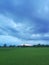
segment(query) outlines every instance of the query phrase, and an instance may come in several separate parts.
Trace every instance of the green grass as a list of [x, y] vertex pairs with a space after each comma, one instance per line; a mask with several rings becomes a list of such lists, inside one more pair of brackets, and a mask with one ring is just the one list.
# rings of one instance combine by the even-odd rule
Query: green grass
[[0, 65], [49, 65], [49, 48], [0, 48]]

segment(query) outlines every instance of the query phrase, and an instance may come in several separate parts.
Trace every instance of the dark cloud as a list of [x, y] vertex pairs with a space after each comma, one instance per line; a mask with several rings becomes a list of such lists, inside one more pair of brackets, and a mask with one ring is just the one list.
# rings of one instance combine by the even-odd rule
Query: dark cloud
[[[48, 0], [47, 1], [43, 1], [37, 0], [38, 1], [34, 0], [35, 1], [31, 0], [4, 0], [0, 1], [0, 14], [5, 16], [5, 19], [6, 19], [7, 16], [8, 19], [12, 19], [13, 22], [11, 23], [10, 24], [11, 20], [7, 21], [9, 20], [6, 20], [5, 21], [3, 24], [4, 19], [3, 21], [1, 21], [0, 22], [0, 23], [3, 22], [2, 23], [3, 25], [0, 24], [2, 26], [3, 27], [0, 27], [1, 30], [2, 28], [2, 32], [0, 29], [0, 35], [3, 34], [9, 33], [7, 34], [13, 36], [26, 40], [30, 40], [39, 39], [37, 40], [44, 39], [42, 40], [46, 39], [45, 40], [49, 39], [48, 37], [43, 37], [45, 36], [41, 37], [35, 37], [37, 38], [33, 37], [32, 38], [32, 34], [36, 34], [34, 35], [38, 34], [42, 34], [49, 33], [49, 20], [47, 15], [45, 14], [49, 13], [48, 11], [48, 8], [49, 6], [46, 4]], [[16, 23], [21, 23], [22, 25], [20, 25], [20, 26]], [[23, 25], [24, 23], [26, 25]], [[15, 25], [16, 25], [16, 27], [14, 27]], [[45, 10], [46, 8], [47, 10]], [[17, 28], [17, 24], [18, 26]], [[10, 25], [11, 24], [13, 25]]]

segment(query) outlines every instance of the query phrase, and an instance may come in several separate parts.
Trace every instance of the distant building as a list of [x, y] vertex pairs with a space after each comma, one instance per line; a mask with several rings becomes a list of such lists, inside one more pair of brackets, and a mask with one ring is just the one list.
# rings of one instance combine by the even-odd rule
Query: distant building
[[22, 44], [19, 46], [32, 46], [32, 44]]

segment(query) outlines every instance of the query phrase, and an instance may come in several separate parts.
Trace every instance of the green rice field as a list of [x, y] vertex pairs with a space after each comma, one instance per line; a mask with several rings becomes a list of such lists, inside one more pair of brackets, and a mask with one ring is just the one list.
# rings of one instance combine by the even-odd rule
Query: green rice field
[[49, 65], [49, 48], [0, 48], [0, 65]]

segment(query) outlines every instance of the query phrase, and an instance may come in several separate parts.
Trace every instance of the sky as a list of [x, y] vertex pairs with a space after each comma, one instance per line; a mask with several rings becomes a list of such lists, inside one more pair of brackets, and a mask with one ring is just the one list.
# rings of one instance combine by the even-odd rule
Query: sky
[[49, 44], [49, 0], [0, 0], [0, 45], [2, 45], [6, 43], [8, 45], [12, 44], [13, 46], [14, 44], [17, 45], [24, 43], [22, 44], [27, 43], [34, 45], [32, 44], [39, 44], [37, 43], [44, 44]]

